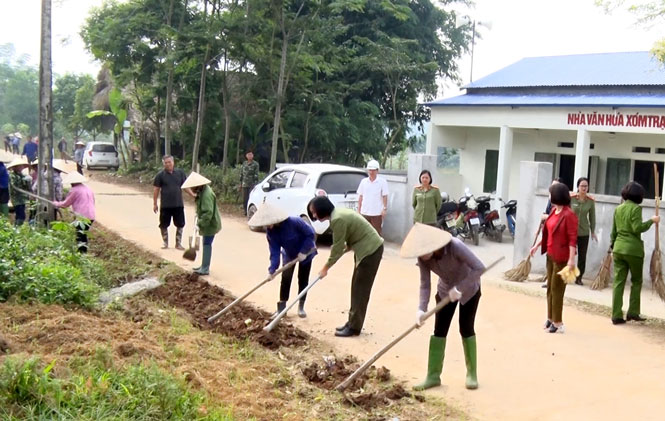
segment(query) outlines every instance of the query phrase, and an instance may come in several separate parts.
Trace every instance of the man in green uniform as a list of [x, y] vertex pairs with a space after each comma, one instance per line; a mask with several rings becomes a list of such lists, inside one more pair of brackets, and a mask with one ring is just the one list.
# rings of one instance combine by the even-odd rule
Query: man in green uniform
[[[624, 323], [628, 320], [641, 321], [646, 320], [640, 316], [640, 298], [642, 283], [642, 276], [644, 257], [644, 246], [640, 235], [649, 229], [653, 223], [659, 223], [660, 217], [655, 215], [646, 221], [642, 221], [642, 209], [639, 205], [642, 201], [645, 193], [644, 189], [639, 183], [632, 181], [622, 188], [621, 195], [625, 201], [615, 209], [610, 242], [613, 251], [614, 265], [614, 274], [612, 312], [612, 321], [615, 325]], [[631, 286], [628, 311], [624, 320], [622, 309], [624, 288], [629, 270], [631, 274]]]
[[253, 160], [254, 156], [251, 150], [245, 154], [247, 160], [242, 165], [241, 172], [240, 185], [239, 187], [242, 192], [243, 198], [243, 211], [245, 216], [247, 216], [247, 208], [249, 193], [258, 182], [259, 168], [259, 163]]

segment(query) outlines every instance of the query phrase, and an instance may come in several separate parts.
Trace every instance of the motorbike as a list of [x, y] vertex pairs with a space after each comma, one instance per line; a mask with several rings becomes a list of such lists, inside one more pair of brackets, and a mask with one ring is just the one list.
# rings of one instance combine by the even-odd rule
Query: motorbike
[[480, 221], [478, 217], [478, 213], [475, 209], [477, 205], [471, 193], [467, 191], [465, 195], [461, 197], [457, 203], [453, 201], [449, 202], [447, 193], [442, 192], [442, 205], [437, 217], [437, 225], [451, 234], [464, 240], [471, 239], [474, 245], [478, 245], [480, 236]]
[[514, 239], [515, 233], [515, 229], [516, 211], [517, 201], [513, 199], [506, 202], [500, 199], [503, 204], [502, 207], [506, 209], [506, 218], [509, 231], [512, 238]]
[[476, 198], [477, 205], [478, 203], [477, 210], [480, 221], [480, 231], [485, 236], [497, 242], [502, 242], [503, 232], [505, 230], [506, 226], [500, 223], [500, 218], [499, 211], [495, 209], [491, 209], [491, 202], [492, 198], [489, 196], [480, 196]]

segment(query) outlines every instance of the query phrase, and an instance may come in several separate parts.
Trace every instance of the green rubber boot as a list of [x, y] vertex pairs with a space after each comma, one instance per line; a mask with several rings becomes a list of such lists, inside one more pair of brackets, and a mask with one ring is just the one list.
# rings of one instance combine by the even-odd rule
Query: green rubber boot
[[201, 275], [209, 275], [209, 270], [211, 258], [212, 250], [212, 245], [202, 245], [202, 265], [198, 268], [194, 269], [194, 273]]
[[477, 351], [476, 336], [472, 336], [467, 338], [462, 338], [465, 357], [467, 371], [466, 382], [466, 389], [478, 389], [477, 372]]
[[441, 385], [440, 376], [442, 372], [445, 350], [446, 338], [443, 338], [432, 335], [430, 338], [428, 360], [428, 367], [426, 379], [421, 383], [414, 386], [413, 389], [418, 391]]

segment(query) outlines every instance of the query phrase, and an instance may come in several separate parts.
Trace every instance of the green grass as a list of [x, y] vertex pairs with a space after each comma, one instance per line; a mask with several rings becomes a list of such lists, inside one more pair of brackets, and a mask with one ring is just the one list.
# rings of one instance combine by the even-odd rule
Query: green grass
[[84, 365], [71, 366], [62, 371], [69, 371], [69, 376], [62, 378], [57, 377], [53, 374], [57, 369], [55, 360], [43, 368], [38, 359], [23, 360], [9, 357], [0, 371], [0, 418], [11, 420], [25, 419], [48, 420], [56, 419], [67, 420], [210, 420], [233, 421], [230, 409], [211, 403], [205, 395], [189, 389], [183, 380], [164, 373], [155, 366], [133, 365], [123, 369], [109, 368], [103, 358], [94, 358]]

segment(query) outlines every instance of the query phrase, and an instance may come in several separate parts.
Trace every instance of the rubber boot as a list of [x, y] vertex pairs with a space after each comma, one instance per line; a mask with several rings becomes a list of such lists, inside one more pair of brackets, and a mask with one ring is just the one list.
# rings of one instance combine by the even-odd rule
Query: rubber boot
[[211, 258], [212, 249], [212, 245], [203, 245], [202, 250], [202, 265], [198, 268], [194, 269], [194, 272], [200, 275], [209, 275], [209, 269]]
[[161, 234], [163, 241], [162, 249], [167, 249], [168, 247], [168, 229], [166, 228], [160, 228]]
[[466, 365], [467, 370], [466, 383], [466, 389], [478, 389], [477, 372], [477, 353], [476, 336], [472, 336], [467, 338], [462, 338], [463, 345]]
[[298, 316], [302, 318], [306, 318], [307, 316], [307, 315], [304, 309], [305, 302], [305, 298], [304, 297], [299, 300]]
[[277, 304], [277, 311], [271, 315], [271, 319], [275, 319], [286, 307], [286, 301], [278, 301]]
[[182, 245], [182, 240], [183, 228], [181, 227], [177, 227], [176, 234], [176, 243], [175, 248], [179, 250], [183, 250], [185, 249]]
[[421, 383], [413, 387], [413, 389], [418, 391], [441, 385], [440, 377], [442, 372], [445, 350], [446, 338], [439, 337], [432, 335], [430, 338], [429, 346], [428, 367], [426, 379]]

